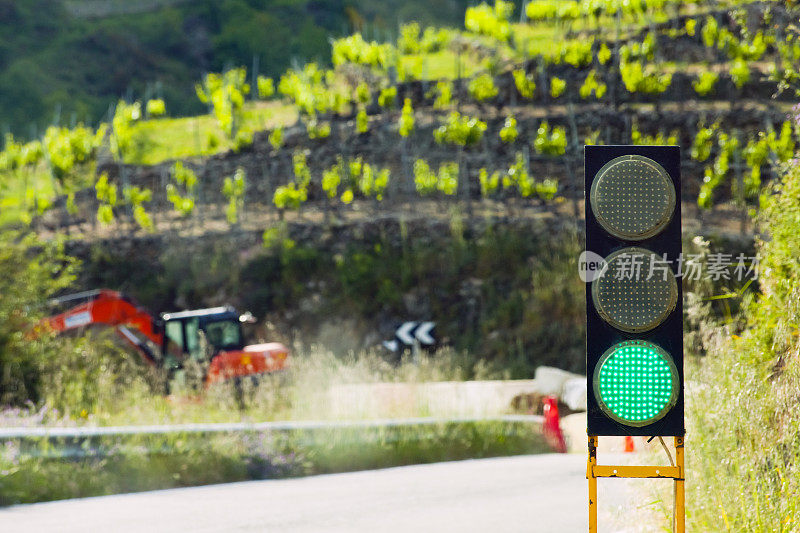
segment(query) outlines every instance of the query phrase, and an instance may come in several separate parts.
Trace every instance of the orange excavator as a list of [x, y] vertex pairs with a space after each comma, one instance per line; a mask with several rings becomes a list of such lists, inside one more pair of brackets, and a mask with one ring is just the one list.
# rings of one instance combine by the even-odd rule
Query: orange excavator
[[234, 379], [279, 371], [287, 368], [289, 351], [283, 344], [277, 342], [251, 345], [245, 345], [242, 329], [242, 322], [254, 321], [251, 314], [239, 315], [234, 308], [228, 306], [161, 314], [157, 319], [125, 295], [112, 290], [101, 289], [71, 295], [51, 300], [52, 306], [67, 307], [67, 310], [44, 320], [43, 325], [53, 331], [62, 332], [97, 324], [113, 327], [121, 337], [133, 346], [149, 364], [172, 369], [179, 368], [184, 361], [193, 359], [207, 366], [205, 385], [229, 379]]

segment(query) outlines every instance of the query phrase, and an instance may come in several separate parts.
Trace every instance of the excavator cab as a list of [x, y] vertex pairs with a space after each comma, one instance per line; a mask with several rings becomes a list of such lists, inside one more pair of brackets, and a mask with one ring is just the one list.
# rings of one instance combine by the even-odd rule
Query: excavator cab
[[239, 313], [230, 307], [213, 308], [162, 314], [164, 337], [163, 353], [168, 354], [178, 359], [190, 358], [199, 361], [208, 361], [215, 354], [221, 351], [242, 350], [245, 346]]

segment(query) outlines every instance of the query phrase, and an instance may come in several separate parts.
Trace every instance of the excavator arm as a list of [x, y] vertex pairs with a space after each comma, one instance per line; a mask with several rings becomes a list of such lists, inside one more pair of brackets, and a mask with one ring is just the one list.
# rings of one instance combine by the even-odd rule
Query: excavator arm
[[145, 310], [136, 306], [132, 300], [118, 292], [106, 289], [102, 289], [67, 296], [51, 300], [51, 304], [59, 306], [71, 306], [68, 310], [44, 320], [44, 326], [55, 332], [62, 332], [94, 324], [103, 324], [115, 328], [120, 336], [135, 347], [142, 355], [148, 363], [156, 364], [160, 358], [153, 351], [148, 344], [135, 335], [130, 329], [134, 329], [157, 346], [162, 346], [163, 337], [152, 315]]

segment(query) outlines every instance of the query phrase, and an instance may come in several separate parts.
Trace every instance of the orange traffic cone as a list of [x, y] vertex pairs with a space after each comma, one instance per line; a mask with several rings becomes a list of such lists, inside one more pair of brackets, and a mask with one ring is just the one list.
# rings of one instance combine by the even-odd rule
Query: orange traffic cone
[[625, 442], [624, 451], [627, 452], [634, 452], [634, 441], [632, 437], [633, 436], [626, 436], [625, 438]]

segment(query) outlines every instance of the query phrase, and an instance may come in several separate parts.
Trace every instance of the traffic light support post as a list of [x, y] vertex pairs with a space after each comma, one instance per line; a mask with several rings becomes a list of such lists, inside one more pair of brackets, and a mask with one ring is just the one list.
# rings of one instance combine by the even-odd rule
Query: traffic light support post
[[684, 439], [680, 437], [674, 437], [674, 441], [676, 456], [676, 464], [672, 466], [597, 465], [597, 454], [598, 436], [588, 436], [588, 450], [587, 473], [589, 496], [589, 533], [597, 533], [597, 478], [651, 478], [674, 479], [674, 498], [675, 504], [673, 522], [675, 533], [685, 533], [685, 508], [684, 501], [685, 480], [684, 457]]

